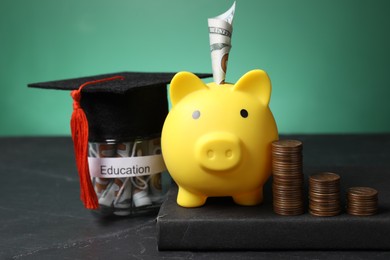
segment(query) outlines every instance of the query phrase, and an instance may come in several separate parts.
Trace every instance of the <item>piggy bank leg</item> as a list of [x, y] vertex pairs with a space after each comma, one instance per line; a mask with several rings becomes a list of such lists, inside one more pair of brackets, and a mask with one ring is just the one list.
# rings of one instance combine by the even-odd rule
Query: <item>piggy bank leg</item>
[[207, 197], [207, 196], [202, 195], [193, 193], [179, 186], [178, 194], [177, 199], [177, 204], [183, 207], [199, 207], [205, 204]]
[[237, 195], [232, 196], [235, 203], [244, 206], [253, 206], [262, 203], [263, 199], [263, 189], [262, 187], [258, 189], [256, 189], [256, 190], [244, 193], [241, 193]]

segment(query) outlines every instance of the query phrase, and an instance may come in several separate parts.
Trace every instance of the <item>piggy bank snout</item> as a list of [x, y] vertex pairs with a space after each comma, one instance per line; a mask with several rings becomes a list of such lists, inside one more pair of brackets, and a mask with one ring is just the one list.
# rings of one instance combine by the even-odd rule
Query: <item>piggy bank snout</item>
[[207, 134], [198, 139], [195, 146], [195, 156], [199, 164], [203, 167], [210, 170], [221, 171], [231, 169], [239, 163], [241, 159], [241, 154], [240, 139], [231, 133], [221, 132]]

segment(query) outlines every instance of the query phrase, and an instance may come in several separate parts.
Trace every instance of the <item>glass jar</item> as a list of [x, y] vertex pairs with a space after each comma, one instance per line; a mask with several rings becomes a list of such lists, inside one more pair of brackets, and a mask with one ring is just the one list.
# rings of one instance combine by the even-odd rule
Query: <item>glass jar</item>
[[157, 210], [164, 200], [171, 183], [171, 179], [167, 171], [162, 157], [161, 150], [160, 137], [156, 138], [144, 139], [138, 139], [124, 142], [111, 139], [104, 142], [89, 142], [89, 156], [88, 154], [89, 165], [92, 181], [99, 203], [99, 213], [104, 216], [112, 215], [123, 216], [127, 216]]

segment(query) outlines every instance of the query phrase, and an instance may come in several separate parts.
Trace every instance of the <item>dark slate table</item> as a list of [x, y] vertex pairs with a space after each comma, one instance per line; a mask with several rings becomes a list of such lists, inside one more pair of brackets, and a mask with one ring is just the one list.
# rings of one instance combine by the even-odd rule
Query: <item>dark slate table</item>
[[[73, 149], [70, 137], [24, 138], [0, 138], [0, 147], [3, 152], [0, 155], [0, 245], [0, 259], [173, 259], [336, 259], [390, 259], [390, 251], [298, 251], [294, 250], [282, 251], [222, 251], [218, 252], [208, 251], [199, 252], [189, 251], [157, 251], [156, 212], [141, 216], [121, 218], [100, 219], [84, 208], [79, 200], [79, 184], [74, 162]], [[379, 135], [318, 135], [286, 136], [282, 137], [302, 140], [304, 144], [304, 163], [305, 175], [307, 169], [330, 171], [346, 167], [350, 170], [360, 167], [370, 170], [373, 174], [377, 171], [387, 171], [390, 179], [390, 134]], [[386, 204], [390, 199], [385, 197], [385, 208], [390, 206]], [[390, 193], [385, 191], [386, 196]]]

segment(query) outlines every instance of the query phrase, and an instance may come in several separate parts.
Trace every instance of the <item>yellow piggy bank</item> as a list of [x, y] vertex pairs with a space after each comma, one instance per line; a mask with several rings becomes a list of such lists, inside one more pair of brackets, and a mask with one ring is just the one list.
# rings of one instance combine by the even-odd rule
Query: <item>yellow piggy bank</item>
[[271, 174], [271, 142], [278, 139], [277, 127], [269, 105], [271, 90], [271, 84], [268, 76], [263, 70], [252, 70], [241, 77], [236, 84], [227, 84], [218, 85], [214, 83], [206, 84], [195, 75], [188, 72], [178, 72], [171, 81], [170, 90], [170, 95], [172, 107], [164, 123], [161, 140], [163, 157], [168, 170], [178, 186], [177, 204], [184, 207], [196, 207], [204, 205], [208, 197], [231, 196], [238, 205], [255, 205], [261, 203], [263, 199], [263, 186]]

